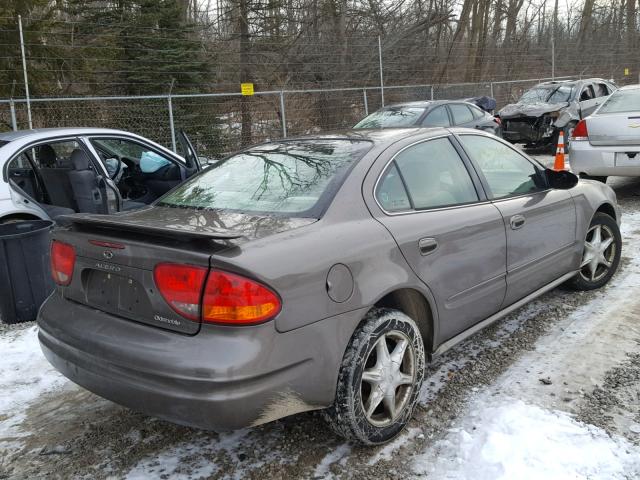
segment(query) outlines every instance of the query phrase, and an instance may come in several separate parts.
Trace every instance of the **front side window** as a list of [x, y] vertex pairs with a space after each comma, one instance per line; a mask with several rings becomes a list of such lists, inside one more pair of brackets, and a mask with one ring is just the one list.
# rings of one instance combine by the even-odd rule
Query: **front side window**
[[450, 104], [449, 107], [451, 111], [453, 117], [454, 125], [459, 125], [467, 123], [473, 121], [473, 116], [470, 110], [466, 105], [458, 104]]
[[399, 106], [395, 107], [389, 107], [378, 111], [368, 116], [352, 127], [356, 129], [379, 128], [407, 127], [414, 125], [424, 113], [425, 108], [421, 107], [416, 107]]
[[439, 106], [430, 111], [422, 122], [422, 126], [429, 127], [445, 127], [450, 126], [449, 116], [445, 106]]
[[[439, 138], [414, 145], [404, 150], [397, 155], [394, 161], [394, 166], [399, 171], [406, 186], [410, 203], [414, 209], [427, 209], [468, 203], [478, 201], [478, 196], [470, 176], [464, 165], [462, 160], [448, 138]], [[392, 168], [386, 172], [380, 185], [386, 185], [389, 177], [397, 176], [396, 170]], [[384, 208], [385, 202], [384, 194], [390, 190], [379, 189], [376, 193], [379, 201]], [[388, 196], [397, 199], [401, 198], [401, 193]], [[400, 193], [400, 185], [396, 183], [398, 191]], [[397, 205], [401, 205], [400, 200]]]
[[468, 154], [477, 164], [485, 178], [490, 189], [489, 195], [491, 199], [496, 199], [535, 192], [541, 190], [538, 179], [538, 171], [532, 163], [512, 148], [492, 138], [476, 135], [461, 135], [460, 140]]
[[221, 161], [187, 181], [179, 187], [160, 199], [158, 206], [204, 209], [215, 209], [251, 213], [269, 213], [305, 217], [318, 217], [328, 200], [335, 193], [350, 169], [371, 147], [371, 142], [359, 140], [329, 139], [314, 139], [301, 141], [277, 142], [257, 146]]
[[111, 176], [113, 170], [118, 168], [118, 161], [122, 161], [129, 167], [135, 167], [139, 168], [141, 172], [149, 174], [157, 172], [162, 168], [174, 164], [169, 158], [142, 144], [128, 139], [112, 138], [92, 138], [91, 142], [95, 148]]
[[582, 90], [579, 101], [581, 102], [583, 101], [587, 101], [591, 100], [595, 98], [595, 94], [594, 93], [592, 85], [588, 85]]

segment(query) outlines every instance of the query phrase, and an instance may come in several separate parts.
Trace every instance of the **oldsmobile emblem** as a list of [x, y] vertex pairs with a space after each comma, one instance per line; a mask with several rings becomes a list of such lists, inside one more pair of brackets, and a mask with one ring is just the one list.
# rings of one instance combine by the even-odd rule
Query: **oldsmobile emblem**
[[108, 250], [105, 250], [103, 253], [104, 258], [108, 260], [112, 259], [114, 255], [112, 251]]

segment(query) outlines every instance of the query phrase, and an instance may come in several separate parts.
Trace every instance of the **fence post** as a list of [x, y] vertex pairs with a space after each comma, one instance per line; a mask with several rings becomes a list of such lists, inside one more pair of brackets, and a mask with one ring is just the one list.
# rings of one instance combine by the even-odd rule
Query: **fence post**
[[176, 144], [176, 139], [174, 121], [172, 103], [172, 96], [169, 94], [167, 97], [169, 117], [169, 120], [172, 146], [172, 150], [177, 153]]
[[552, 81], [555, 80], [555, 39], [553, 34], [552, 33], [551, 44], [551, 51], [552, 59], [551, 63], [552, 71], [551, 70]]
[[384, 97], [384, 87], [383, 72], [382, 53], [381, 42], [381, 38], [382, 37], [378, 36], [379, 58], [380, 83], [381, 93], [381, 105], [383, 108], [385, 104]]
[[369, 115], [368, 106], [368, 100], [366, 90], [366, 88], [363, 88], [363, 98], [364, 104], [365, 116], [367, 116]]
[[29, 129], [33, 129], [31, 110], [29, 89], [26, 64], [26, 60], [24, 44], [23, 31], [22, 26], [21, 15], [18, 15], [18, 21], [20, 41], [22, 61], [24, 82], [25, 82], [25, 89], [27, 108], [28, 121], [28, 125]]
[[287, 137], [286, 113], [285, 110], [284, 93], [281, 89], [280, 94], [280, 106], [281, 114], [282, 130], [283, 138]]
[[16, 113], [15, 108], [15, 104], [13, 100], [14, 99], [10, 99], [10, 104], [11, 119], [13, 131], [17, 131], [18, 130], [17, 125]]
[[493, 98], [495, 98], [494, 91], [494, 86], [493, 82], [490, 82], [490, 96]]
[[433, 100], [434, 100], [434, 87], [432, 84], [430, 87], [430, 99]]

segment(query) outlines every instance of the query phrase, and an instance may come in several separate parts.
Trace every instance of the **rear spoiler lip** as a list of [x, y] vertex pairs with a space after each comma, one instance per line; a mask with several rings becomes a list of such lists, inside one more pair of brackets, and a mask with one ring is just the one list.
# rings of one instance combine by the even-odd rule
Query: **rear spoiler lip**
[[58, 222], [62, 225], [89, 225], [109, 229], [113, 229], [123, 231], [144, 233], [175, 238], [181, 238], [213, 240], [218, 239], [227, 240], [240, 238], [246, 235], [243, 233], [231, 230], [220, 230], [212, 228], [205, 230], [191, 230], [158, 226], [148, 225], [123, 221], [111, 215], [85, 214], [70, 214], [57, 217]]

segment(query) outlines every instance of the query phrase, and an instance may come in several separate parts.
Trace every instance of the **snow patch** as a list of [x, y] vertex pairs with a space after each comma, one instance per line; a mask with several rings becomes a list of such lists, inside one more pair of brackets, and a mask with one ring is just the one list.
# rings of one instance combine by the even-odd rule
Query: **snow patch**
[[485, 396], [475, 401], [470, 407], [470, 412], [459, 429], [454, 429], [431, 449], [415, 459], [414, 472], [418, 474], [429, 474], [438, 479], [477, 480], [517, 479], [522, 480], [543, 478], [547, 480], [603, 478], [616, 479], [638, 478], [640, 474], [640, 449], [621, 438], [611, 438], [601, 429], [575, 421], [566, 413], [548, 410], [513, 399], [505, 399], [495, 406], [495, 398]]
[[313, 478], [322, 479], [327, 479], [334, 478], [334, 476], [330, 471], [330, 466], [336, 463], [340, 465], [345, 465], [349, 458], [351, 451], [351, 446], [345, 443], [328, 453], [317, 466], [314, 473]]
[[[19, 426], [26, 417], [26, 411], [30, 404], [41, 399], [42, 395], [57, 389], [69, 382], [51, 366], [42, 354], [37, 337], [38, 328], [34, 326], [29, 328], [5, 332], [0, 337], [0, 351], [2, 355], [3, 366], [0, 381], [0, 438], [15, 438], [29, 434], [20, 431]], [[6, 447], [17, 445], [4, 441], [0, 441], [0, 446]]]

